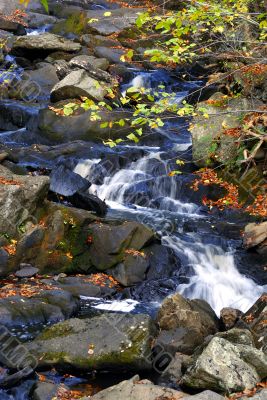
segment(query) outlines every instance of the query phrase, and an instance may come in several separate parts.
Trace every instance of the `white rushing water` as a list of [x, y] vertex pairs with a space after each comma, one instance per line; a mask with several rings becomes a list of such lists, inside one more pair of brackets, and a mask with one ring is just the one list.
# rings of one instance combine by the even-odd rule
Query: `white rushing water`
[[[246, 312], [267, 288], [259, 286], [251, 279], [240, 273], [235, 264], [233, 252], [230, 248], [226, 250], [217, 245], [204, 243], [200, 233], [189, 233], [183, 232], [183, 226], [173, 226], [167, 235], [164, 230], [168, 221], [172, 221], [178, 215], [194, 221], [205, 218], [198, 213], [198, 205], [191, 203], [185, 203], [179, 200], [181, 187], [177, 178], [168, 176], [169, 171], [168, 164], [163, 157], [164, 153], [157, 148], [150, 150], [149, 154], [132, 163], [128, 167], [115, 172], [107, 172], [101, 185], [93, 184], [90, 189], [91, 193], [96, 194], [112, 208], [118, 210], [126, 215], [130, 213], [137, 220], [150, 226], [156, 231], [163, 235], [162, 243], [171, 248], [185, 261], [185, 265], [194, 273], [188, 283], [179, 285], [176, 290], [188, 298], [198, 298], [206, 300], [218, 314], [223, 307], [234, 307]], [[79, 162], [74, 171], [90, 181], [94, 172], [94, 167], [100, 160], [83, 160]], [[143, 87], [151, 87], [151, 75], [142, 73], [136, 76], [128, 86]], [[191, 143], [187, 141], [186, 143], [173, 143], [173, 151], [186, 151]], [[163, 130], [162, 134], [168, 137], [168, 133]], [[183, 275], [188, 276], [185, 270]]]
[[[194, 233], [190, 241], [183, 240], [175, 233], [162, 237], [162, 243], [172, 248], [178, 255], [182, 254], [187, 260], [187, 264], [195, 271], [189, 283], [178, 285], [177, 290], [187, 298], [198, 298], [206, 300], [218, 314], [223, 307], [235, 307], [245, 312], [264, 291], [264, 287], [260, 287], [252, 280], [241, 274], [237, 269], [235, 265], [233, 252], [224, 250], [218, 246], [202, 243], [200, 234]], [[160, 231], [163, 216], [158, 210], [170, 212], [174, 214], [184, 214], [194, 219], [203, 217], [197, 214], [198, 207], [191, 203], [183, 203], [177, 199], [177, 182], [168, 177], [169, 185], [160, 177], [153, 179], [149, 172], [150, 165], [149, 160], [155, 159], [160, 161], [160, 151], [144, 157], [137, 161], [132, 163], [128, 169], [122, 169], [112, 176], [105, 177], [103, 185], [92, 185], [92, 191], [107, 202], [111, 208], [130, 212], [137, 215], [137, 220], [144, 223], [148, 222], [155, 230]], [[154, 179], [151, 185], [152, 198], [161, 197], [156, 209], [151, 208], [149, 202], [144, 206], [138, 206], [134, 209], [129, 207], [135, 197], [127, 195], [127, 191], [134, 185]], [[74, 171], [90, 180], [90, 168], [100, 160], [87, 160], [80, 162], [76, 167]]]

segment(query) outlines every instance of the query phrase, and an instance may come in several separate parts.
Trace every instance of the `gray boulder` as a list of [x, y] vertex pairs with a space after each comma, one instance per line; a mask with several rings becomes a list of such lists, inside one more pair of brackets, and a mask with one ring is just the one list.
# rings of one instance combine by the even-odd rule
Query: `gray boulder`
[[104, 58], [108, 60], [111, 64], [123, 64], [123, 62], [121, 61], [121, 57], [124, 53], [125, 55], [125, 50], [120, 48], [112, 48], [104, 46], [96, 46], [94, 49], [95, 55], [100, 58]]
[[242, 391], [245, 389], [251, 389], [267, 375], [267, 359], [263, 352], [254, 347], [252, 335], [247, 332], [234, 332], [228, 331], [223, 335], [219, 334], [212, 338], [208, 345], [192, 366], [188, 369], [179, 384], [189, 387], [199, 389], [209, 389], [229, 393]]
[[[45, 138], [52, 143], [62, 143], [71, 142], [75, 140], [96, 141], [102, 141], [109, 138], [116, 139], [125, 137], [129, 132], [129, 126], [126, 122], [125, 127], [118, 129], [118, 126], [115, 122], [121, 119], [129, 118], [129, 113], [122, 111], [115, 112], [109, 111], [103, 111], [98, 113], [102, 121], [92, 121], [91, 118], [92, 114], [90, 110], [82, 113], [69, 116], [64, 116], [58, 115], [50, 109], [41, 109], [39, 115], [38, 122], [38, 126], [41, 136]], [[111, 127], [107, 123], [107, 127], [104, 128], [99, 125], [105, 122], [112, 122]], [[0, 117], [0, 123], [1, 121], [1, 115]]]
[[119, 264], [115, 267], [109, 270], [108, 273], [114, 277], [119, 283], [126, 287], [134, 285], [141, 282], [145, 279], [147, 268], [148, 270], [148, 261], [144, 255], [140, 254], [126, 254], [126, 255], [122, 263]]
[[49, 186], [49, 177], [40, 176], [36, 177], [16, 175], [4, 167], [0, 165], [0, 174], [2, 178], [6, 180], [7, 184], [0, 183], [1, 188], [0, 195], [0, 212], [1, 216], [0, 223], [0, 232], [4, 232], [12, 236], [18, 233], [19, 226], [27, 220], [34, 219], [34, 213], [36, 210], [38, 205], [43, 201], [47, 194]]
[[[180, 400], [184, 397], [184, 393], [174, 390], [170, 388], [166, 388], [159, 386], [155, 385], [151, 382], [147, 380], [140, 381], [139, 376], [134, 376], [131, 380], [123, 381], [117, 385], [113, 386], [102, 391], [92, 397], [92, 400], [122, 400], [126, 399], [131, 400], [135, 400], [139, 399], [146, 400]], [[87, 398], [83, 400], [90, 400]]]
[[41, 33], [37, 35], [18, 36], [14, 42], [13, 47], [14, 50], [21, 50], [26, 53], [29, 51], [47, 52], [46, 53], [57, 51], [72, 52], [76, 52], [81, 49], [81, 45], [72, 41], [51, 33]]
[[38, 358], [40, 367], [48, 366], [77, 368], [84, 371], [99, 370], [116, 370], [118, 371], [126, 369], [131, 370], [149, 370], [152, 368], [151, 349], [151, 342], [155, 336], [156, 330], [154, 325], [150, 317], [146, 315], [134, 315], [115, 313], [103, 315], [89, 319], [71, 319], [48, 328], [32, 342], [28, 344], [28, 348], [32, 355]]
[[[154, 238], [154, 232], [145, 226], [136, 222], [125, 222], [119, 225], [106, 225], [92, 224], [90, 227], [90, 234], [92, 237], [92, 243], [89, 252], [92, 264], [99, 270], [106, 270], [123, 261], [126, 255], [125, 251], [128, 249], [133, 250], [139, 250], [141, 249]], [[131, 259], [129, 262], [129, 266], [131, 269]], [[144, 270], [142, 266], [142, 271]]]
[[39, 269], [34, 267], [29, 264], [22, 264], [20, 265], [21, 269], [17, 271], [16, 270], [15, 276], [19, 278], [29, 278], [35, 276], [39, 271]]
[[[109, 68], [109, 63], [107, 59], [103, 58], [97, 58], [93, 56], [82, 55], [74, 57], [70, 60], [69, 65], [73, 67], [76, 67], [84, 69], [90, 72], [91, 68], [98, 69], [105, 71]], [[107, 77], [109, 76], [109, 80], [111, 78], [107, 73]]]
[[87, 72], [83, 70], [78, 70], [70, 73], [65, 78], [55, 85], [51, 92], [51, 101], [55, 102], [66, 99], [77, 98], [84, 96], [96, 101], [102, 101], [107, 93], [108, 93], [107, 89], [112, 87], [106, 83], [104, 84], [100, 82], [89, 76]]
[[1, 324], [9, 328], [25, 326], [30, 326], [40, 324], [54, 323], [62, 321], [72, 316], [78, 309], [78, 299], [65, 290], [55, 290], [42, 291], [39, 295], [34, 296], [31, 298], [27, 298], [20, 296], [12, 296], [5, 299], [0, 299], [0, 310]]
[[96, 33], [103, 36], [108, 36], [122, 31], [133, 26], [140, 12], [144, 11], [144, 9], [120, 8], [119, 9], [111, 10], [111, 15], [105, 16], [106, 12], [101, 10], [93, 11], [88, 11], [87, 15], [88, 17], [88, 27], [91, 32]]

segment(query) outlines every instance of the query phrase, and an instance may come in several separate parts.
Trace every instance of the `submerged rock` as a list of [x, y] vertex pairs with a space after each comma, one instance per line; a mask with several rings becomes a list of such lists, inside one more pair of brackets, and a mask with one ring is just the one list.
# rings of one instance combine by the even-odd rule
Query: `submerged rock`
[[149, 370], [152, 368], [151, 347], [151, 342], [155, 336], [156, 332], [155, 327], [150, 317], [146, 315], [134, 315], [115, 313], [103, 315], [89, 319], [71, 319], [62, 323], [57, 324], [47, 329], [31, 343], [29, 343], [28, 348], [33, 355], [39, 359], [39, 366], [52, 366], [64, 368], [71, 367], [77, 369], [86, 371], [97, 370], [113, 370], [121, 371], [125, 369], [130, 370]]

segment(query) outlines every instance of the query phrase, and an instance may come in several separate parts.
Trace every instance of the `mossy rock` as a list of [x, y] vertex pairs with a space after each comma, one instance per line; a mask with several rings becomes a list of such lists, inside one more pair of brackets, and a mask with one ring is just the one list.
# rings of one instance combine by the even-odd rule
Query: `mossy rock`
[[126, 369], [135, 370], [149, 370], [152, 366], [151, 343], [156, 334], [156, 328], [150, 317], [146, 315], [133, 315], [116, 313], [102, 315], [91, 319], [71, 319], [48, 328], [28, 346], [29, 350], [39, 361], [39, 366], [51, 366], [64, 368], [71, 367], [76, 369], [89, 371], [94, 370], [122, 370]]

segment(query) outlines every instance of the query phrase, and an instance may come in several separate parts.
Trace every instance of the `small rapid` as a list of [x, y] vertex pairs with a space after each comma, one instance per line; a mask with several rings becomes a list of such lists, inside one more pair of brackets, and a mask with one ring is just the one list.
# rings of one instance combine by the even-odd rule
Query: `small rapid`
[[[93, 182], [89, 192], [98, 196], [110, 206], [109, 215], [135, 219], [151, 227], [161, 236], [163, 244], [171, 248], [181, 261], [183, 273], [188, 278], [186, 283], [178, 283], [175, 290], [189, 298], [198, 298], [206, 300], [218, 314], [223, 307], [235, 307], [245, 312], [267, 288], [256, 284], [252, 279], [239, 272], [235, 263], [235, 248], [231, 241], [214, 234], [210, 216], [204, 213], [200, 206], [189, 199], [185, 201], [188, 184], [183, 173], [172, 177], [170, 173], [175, 163], [175, 159], [188, 152], [191, 145], [191, 139], [189, 134], [181, 137], [172, 133], [176, 121], [166, 126], [171, 129], [163, 129], [157, 133], [172, 140], [171, 149], [157, 148], [152, 148], [143, 156], [132, 162], [127, 166], [116, 171], [105, 169], [105, 177], [101, 183], [94, 183], [95, 166], [99, 165], [100, 160], [80, 160], [73, 171]], [[153, 88], [155, 82], [159, 83], [159, 71], [135, 75], [129, 86]], [[193, 224], [196, 228], [192, 233], [187, 231], [188, 224]], [[197, 228], [200, 220], [206, 228], [203, 232]], [[177, 98], [181, 99], [187, 94], [183, 91], [177, 94]], [[163, 84], [170, 85], [170, 81], [165, 77]]]

